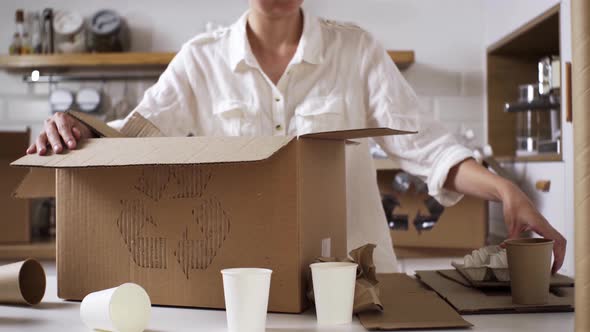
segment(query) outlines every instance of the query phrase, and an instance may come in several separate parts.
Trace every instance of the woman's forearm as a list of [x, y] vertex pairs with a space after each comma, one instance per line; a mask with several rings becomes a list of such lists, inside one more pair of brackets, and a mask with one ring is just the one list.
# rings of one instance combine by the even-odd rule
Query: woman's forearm
[[443, 188], [453, 191], [491, 201], [502, 201], [505, 192], [509, 186], [515, 186], [512, 182], [489, 171], [472, 159], [467, 159], [455, 166], [450, 170]]

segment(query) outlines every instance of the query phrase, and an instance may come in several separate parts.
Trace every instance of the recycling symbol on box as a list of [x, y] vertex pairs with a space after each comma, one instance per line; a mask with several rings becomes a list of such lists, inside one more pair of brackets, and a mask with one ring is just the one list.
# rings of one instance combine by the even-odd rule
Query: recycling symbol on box
[[[203, 168], [187, 167], [173, 167], [166, 171], [156, 168], [144, 168], [132, 189], [139, 194], [140, 198], [124, 199], [120, 200], [121, 210], [116, 222], [121, 237], [127, 248], [135, 265], [143, 268], [168, 269], [168, 250], [171, 245], [176, 263], [180, 265], [187, 280], [191, 270], [205, 270], [212, 263], [230, 231], [230, 218], [219, 201], [214, 196], [207, 193], [207, 188], [212, 176], [211, 172]], [[154, 213], [154, 207], [162, 208], [171, 205], [174, 210], [174, 202], [185, 202], [190, 201], [190, 216], [184, 217], [183, 231], [178, 238], [172, 239], [157, 235], [157, 229], [165, 220]], [[150, 234], [149, 229], [156, 230], [156, 235]], [[176, 190], [166, 190], [173, 186]]]

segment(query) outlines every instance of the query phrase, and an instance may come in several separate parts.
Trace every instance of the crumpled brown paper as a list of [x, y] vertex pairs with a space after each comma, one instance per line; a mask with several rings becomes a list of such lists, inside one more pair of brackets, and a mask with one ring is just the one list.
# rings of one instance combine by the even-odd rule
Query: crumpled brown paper
[[[352, 259], [345, 258], [323, 257], [317, 258], [315, 262], [352, 262], [358, 264], [357, 271], [354, 300], [353, 309], [354, 314], [367, 311], [383, 311], [383, 306], [379, 298], [379, 289], [376, 287], [378, 283], [376, 276], [376, 268], [373, 262], [373, 252], [376, 246], [375, 244], [367, 244], [351, 251], [349, 254]], [[314, 300], [311, 272], [308, 272], [308, 286], [307, 297], [313, 304]]]

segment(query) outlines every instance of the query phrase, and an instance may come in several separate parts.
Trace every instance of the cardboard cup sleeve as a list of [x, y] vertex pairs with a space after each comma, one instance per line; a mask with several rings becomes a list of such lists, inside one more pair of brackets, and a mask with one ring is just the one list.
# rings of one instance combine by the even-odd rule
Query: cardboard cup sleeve
[[126, 283], [117, 287], [91, 293], [84, 297], [80, 307], [80, 315], [83, 322], [89, 329], [119, 332], [140, 332], [144, 330], [149, 322], [151, 314], [151, 301], [146, 291], [139, 285], [132, 283]]
[[45, 293], [46, 283], [46, 278], [44, 270], [40, 263], [32, 258], [27, 260], [0, 266], [0, 303], [11, 304], [23, 304], [34, 305], [39, 303], [42, 299]]

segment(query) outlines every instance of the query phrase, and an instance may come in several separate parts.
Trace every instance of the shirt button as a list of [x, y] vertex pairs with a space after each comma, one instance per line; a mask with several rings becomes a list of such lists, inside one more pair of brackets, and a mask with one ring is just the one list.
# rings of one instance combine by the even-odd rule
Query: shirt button
[[276, 129], [277, 131], [282, 129], [282, 126], [279, 124], [278, 123], [275, 127], [275, 131]]
[[280, 98], [276, 97], [275, 96], [275, 101], [278, 102], [280, 102]]

